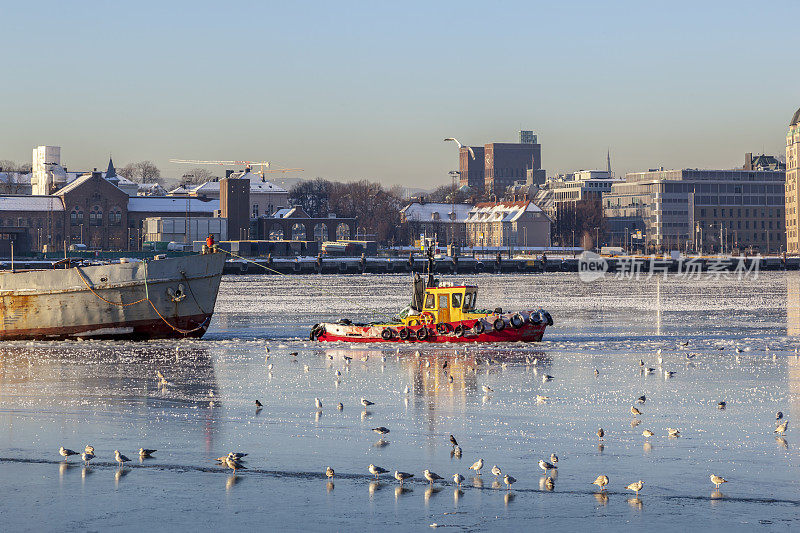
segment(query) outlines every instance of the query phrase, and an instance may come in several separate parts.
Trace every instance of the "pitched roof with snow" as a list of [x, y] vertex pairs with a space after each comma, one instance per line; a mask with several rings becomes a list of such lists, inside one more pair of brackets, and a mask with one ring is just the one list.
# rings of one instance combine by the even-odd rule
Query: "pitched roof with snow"
[[0, 211], [28, 211], [32, 212], [51, 211], [64, 211], [64, 206], [61, 198], [54, 196], [9, 195], [2, 195], [0, 198]]
[[219, 209], [219, 200], [204, 201], [196, 198], [175, 197], [137, 196], [129, 198], [128, 207], [128, 212], [179, 213], [183, 213], [188, 212], [193, 214], [202, 213], [213, 215], [214, 211]]
[[473, 206], [467, 204], [435, 203], [437, 202], [425, 203], [414, 202], [401, 209], [406, 221], [422, 222], [427, 221], [437, 220], [446, 222], [451, 220], [450, 213], [455, 212], [455, 222], [462, 222], [466, 220]]
[[537, 205], [529, 201], [522, 201], [518, 202], [482, 203], [475, 206], [470, 212], [466, 222], [514, 222], [518, 220], [526, 213], [540, 213], [543, 211]]

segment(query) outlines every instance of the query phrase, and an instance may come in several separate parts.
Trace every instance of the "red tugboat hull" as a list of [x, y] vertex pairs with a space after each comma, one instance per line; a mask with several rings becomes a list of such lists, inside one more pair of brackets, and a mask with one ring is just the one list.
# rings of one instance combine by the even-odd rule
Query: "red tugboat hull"
[[[469, 320], [426, 325], [406, 326], [399, 324], [368, 325], [341, 323], [329, 323], [317, 324], [312, 330], [311, 339], [323, 342], [355, 342], [359, 343], [394, 342], [435, 343], [477, 343], [516, 342], [536, 342], [541, 341], [548, 322], [536, 323], [525, 320], [521, 312], [511, 316], [491, 316], [481, 320]], [[503, 326], [498, 325], [498, 321], [503, 321]]]

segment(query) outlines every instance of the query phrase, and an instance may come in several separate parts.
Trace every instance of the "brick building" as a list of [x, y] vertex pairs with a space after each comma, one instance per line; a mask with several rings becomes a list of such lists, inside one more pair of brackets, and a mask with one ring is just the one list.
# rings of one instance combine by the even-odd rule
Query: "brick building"
[[[0, 241], [15, 241], [15, 250], [21, 253], [46, 249], [50, 251], [63, 250], [65, 245], [82, 243], [93, 249], [116, 250], [138, 250], [141, 240], [143, 219], [153, 216], [211, 217], [219, 207], [218, 201], [205, 201], [193, 198], [155, 197], [131, 197], [124, 191], [103, 177], [102, 172], [92, 172], [76, 179], [51, 195], [0, 195]], [[0, 254], [5, 254], [4, 243], [0, 242]]]
[[471, 158], [467, 147], [461, 147], [459, 158], [460, 185], [467, 185], [475, 191], [483, 191], [501, 198], [505, 193], [507, 188], [520, 181], [526, 181], [539, 185], [544, 182], [545, 171], [541, 167], [541, 146], [538, 142], [537, 136], [531, 131], [524, 130], [519, 132], [519, 143], [489, 143], [481, 147], [471, 147], [475, 155], [475, 160]]

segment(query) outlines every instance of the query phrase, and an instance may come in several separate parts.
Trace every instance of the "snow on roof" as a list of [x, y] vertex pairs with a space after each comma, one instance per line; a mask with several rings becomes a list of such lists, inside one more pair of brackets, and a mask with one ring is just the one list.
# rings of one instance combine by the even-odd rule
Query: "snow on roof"
[[[250, 193], [287, 193], [288, 191], [268, 181], [262, 181], [260, 176], [248, 173], [240, 178], [250, 180]], [[187, 188], [187, 192], [198, 194], [207, 193], [219, 193], [220, 189], [220, 181], [210, 181], [199, 185]]]
[[469, 213], [468, 222], [516, 222], [526, 211], [527, 213], [543, 212], [537, 205], [529, 201], [522, 201], [520, 202], [482, 203], [475, 206]]
[[92, 174], [87, 174], [77, 178], [71, 182], [67, 185], [57, 191], [56, 194], [61, 195], [71, 191], [78, 187], [92, 178]]
[[137, 196], [129, 198], [128, 207], [128, 212], [145, 212], [162, 213], [166, 212], [175, 213], [204, 213], [213, 214], [214, 211], [219, 209], [219, 200], [204, 201], [196, 198], [176, 197]]
[[454, 208], [456, 221], [465, 221], [473, 207], [467, 204], [435, 203], [424, 203], [414, 202], [404, 207], [401, 211], [407, 221], [429, 221], [437, 219], [441, 221], [450, 221], [450, 215]]
[[60, 197], [52, 196], [9, 195], [4, 195], [0, 197], [0, 211], [64, 211], [64, 207]]

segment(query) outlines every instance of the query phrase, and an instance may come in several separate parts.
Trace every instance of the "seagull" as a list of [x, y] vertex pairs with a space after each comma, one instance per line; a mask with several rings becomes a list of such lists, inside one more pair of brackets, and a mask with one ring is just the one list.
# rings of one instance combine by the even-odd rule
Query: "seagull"
[[74, 451], [70, 449], [66, 449], [62, 445], [59, 450], [59, 454], [66, 459], [70, 456], [73, 455], [80, 455], [79, 453]]
[[642, 413], [640, 410], [633, 406], [631, 406], [630, 411], [631, 414], [635, 416], [641, 415]]
[[676, 371], [664, 371], [664, 378], [667, 379], [673, 377], [676, 373]]
[[86, 445], [84, 451], [87, 453], [94, 455], [95, 449], [94, 447], [90, 445]]
[[298, 352], [290, 352], [289, 355], [293, 357], [296, 357], [298, 354]]
[[507, 474], [504, 477], [504, 482], [507, 486], [507, 490], [510, 490], [510, 486], [517, 481], [516, 478], [513, 477]]
[[404, 394], [409, 394], [410, 392], [410, 387], [407, 385], [404, 390]]
[[601, 428], [599, 428], [596, 433], [599, 439], [602, 440], [605, 434], [604, 430]]
[[495, 477], [502, 475], [502, 472], [500, 468], [496, 465], [494, 465], [491, 470], [491, 472]]
[[321, 399], [317, 398], [315, 398], [315, 404], [317, 409], [322, 409], [322, 403]]
[[361, 398], [361, 404], [366, 408], [370, 406], [375, 405], [374, 402], [369, 401], [364, 398]]
[[423, 471], [423, 474], [426, 480], [428, 480], [432, 485], [435, 481], [439, 480], [442, 480], [443, 478], [437, 474], [427, 469]]
[[154, 453], [158, 450], [154, 449], [148, 449], [140, 448], [139, 450], [139, 454], [140, 458], [151, 458], [153, 453]]
[[543, 403], [550, 399], [548, 396], [538, 395], [536, 397], [537, 403]]
[[453, 450], [453, 452], [454, 456], [460, 458], [462, 455], [462, 449], [459, 447], [461, 446], [455, 446]]
[[[458, 140], [452, 137], [451, 137], [443, 139], [445, 142], [450, 141], [455, 142], [460, 150], [463, 146]], [[466, 147], [470, 155], [472, 160], [475, 160], [475, 155], [473, 149], [469, 146]]]
[[456, 485], [460, 487], [461, 483], [463, 482], [465, 478], [460, 473], [459, 475], [458, 473], [453, 475], [453, 480]]
[[596, 367], [594, 370], [594, 375], [597, 376], [599, 375], [599, 371]]
[[391, 431], [387, 428], [382, 426], [374, 428], [373, 427], [372, 431], [382, 435], [388, 434]]
[[602, 490], [600, 491], [605, 490], [606, 485], [609, 483], [609, 478], [605, 475], [600, 475], [591, 483], [597, 485]]
[[410, 473], [402, 472], [396, 470], [394, 474], [395, 479], [399, 481], [402, 486], [403, 482], [407, 479], [413, 478], [415, 476], [414, 475]]
[[669, 437], [680, 437], [680, 432], [678, 429], [672, 428], [667, 428]]
[[722, 410], [726, 408], [726, 402], [724, 401], [720, 401], [719, 403], [718, 401], [717, 408], [721, 410]]
[[257, 399], [256, 401], [255, 399], [255, 404], [258, 409], [259, 407], [259, 409], [263, 407], [262, 403]]
[[236, 458], [230, 455], [225, 458], [225, 465], [229, 468], [233, 470], [235, 476], [237, 469], [246, 469], [246, 467], [239, 462]]
[[308, 364], [304, 364], [303, 366], [304, 372], [308, 373], [310, 370], [310, 368]]
[[638, 496], [639, 491], [642, 490], [644, 484], [643, 481], [639, 480], [639, 481], [629, 484], [625, 489], [635, 491], [637, 496]]
[[538, 463], [539, 467], [546, 473], [550, 470], [558, 469], [557, 468], [557, 467], [550, 463], [543, 460], [540, 460]]
[[646, 401], [646, 397], [645, 395], [641, 395], [637, 400], [636, 399], [637, 403], [644, 404]]
[[647, 438], [654, 436], [654, 432], [650, 430], [646, 429], [644, 431], [643, 429], [642, 435]]
[[776, 421], [777, 421], [783, 418], [783, 413], [780, 411], [779, 410], [776, 414]]
[[480, 470], [482, 469], [484, 463], [482, 458], [481, 458], [473, 464], [469, 469], [473, 470], [479, 475], [481, 474]]
[[337, 405], [337, 410], [343, 410], [343, 405], [340, 401]]
[[710, 474], [710, 479], [713, 484], [715, 484], [715, 486], [718, 490], [722, 483], [727, 483], [727, 480], [720, 476], [718, 476], [714, 474], [712, 474], [711, 476]]
[[551, 463], [555, 463], [554, 464], [558, 462], [558, 456], [554, 453], [552, 453], [550, 457], [550, 458]]
[[371, 464], [370, 464], [368, 468], [369, 472], [374, 475], [375, 475], [376, 479], [378, 479], [380, 474], [386, 473], [389, 471], [385, 469]]
[[781, 424], [774, 430], [774, 433], [777, 433], [781, 435], [784, 435], [787, 430], [788, 426], [788, 419]]
[[83, 452], [85, 453], [81, 454], [81, 458], [86, 465], [88, 466], [89, 462], [96, 456], [92, 453], [88, 452]]
[[248, 455], [247, 453], [235, 452], [229, 452], [228, 457], [231, 457], [237, 460], [240, 460]]
[[331, 478], [333, 478], [335, 473], [333, 469], [329, 466], [326, 469], [325, 473], [326, 477]]
[[482, 387], [483, 392], [488, 394], [489, 393], [494, 392], [492, 388], [488, 386], [484, 385]]
[[130, 461], [130, 459], [126, 456], [122, 454], [117, 450], [115, 450], [115, 458], [118, 463], [119, 463], [120, 467], [124, 467], [124, 463]]
[[454, 448], [459, 445], [458, 444], [455, 438], [451, 433], [449, 439], [451, 444]]
[[552, 380], [555, 378], [551, 375], [546, 374], [542, 376], [542, 380], [543, 382], [547, 382]]
[[644, 367], [645, 365], [644, 361], [641, 359], [640, 358], [639, 365], [640, 367]]

